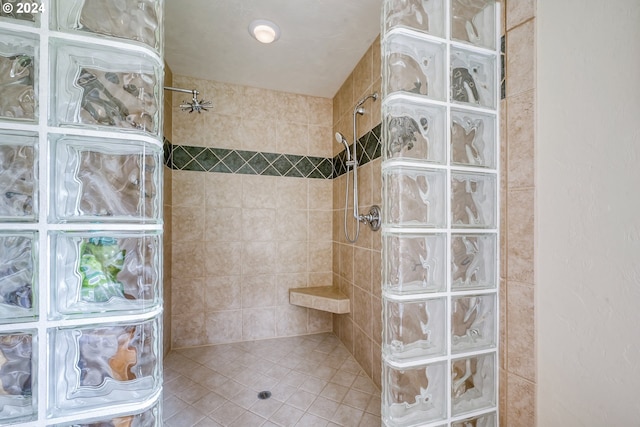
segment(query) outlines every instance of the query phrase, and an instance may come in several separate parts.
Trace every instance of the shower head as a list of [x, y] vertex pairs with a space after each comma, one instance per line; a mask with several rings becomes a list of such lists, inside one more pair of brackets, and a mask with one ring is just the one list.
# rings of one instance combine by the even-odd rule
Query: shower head
[[351, 160], [351, 153], [350, 153], [348, 141], [346, 139], [340, 132], [336, 132], [335, 137], [335, 138], [338, 143], [342, 143], [344, 145], [347, 158], [347, 162]]
[[199, 113], [204, 110], [204, 111], [208, 111], [208, 108], [212, 107], [211, 101], [199, 100], [197, 98], [198, 93], [195, 89], [191, 92], [193, 96], [191, 102], [185, 100], [179, 107], [184, 111], [189, 111], [190, 114], [195, 111]]
[[185, 101], [180, 105], [181, 111], [189, 111], [190, 114], [195, 111], [199, 113], [202, 111], [208, 111], [208, 108], [212, 108], [212, 101], [198, 100], [197, 95], [198, 97], [199, 93], [196, 89], [185, 89], [165, 86], [163, 89], [177, 92], [188, 93], [192, 94], [192, 101]]

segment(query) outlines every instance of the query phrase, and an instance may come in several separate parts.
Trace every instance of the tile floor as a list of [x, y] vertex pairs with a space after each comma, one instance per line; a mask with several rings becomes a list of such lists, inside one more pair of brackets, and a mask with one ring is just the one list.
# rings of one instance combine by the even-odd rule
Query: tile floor
[[[380, 392], [335, 335], [327, 333], [321, 334], [175, 350], [169, 353], [164, 362], [164, 427], [216, 427], [220, 426], [239, 427], [286, 427], [293, 426], [326, 427], [333, 426], [356, 427], [380, 427]], [[257, 398], [260, 391], [271, 391], [271, 397], [265, 400]]]

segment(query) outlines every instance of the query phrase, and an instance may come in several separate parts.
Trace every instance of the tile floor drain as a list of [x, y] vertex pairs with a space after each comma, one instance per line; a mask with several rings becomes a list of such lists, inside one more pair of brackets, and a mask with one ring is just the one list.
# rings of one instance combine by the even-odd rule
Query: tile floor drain
[[258, 398], [263, 400], [267, 399], [271, 397], [271, 392], [269, 391], [262, 391], [258, 393]]

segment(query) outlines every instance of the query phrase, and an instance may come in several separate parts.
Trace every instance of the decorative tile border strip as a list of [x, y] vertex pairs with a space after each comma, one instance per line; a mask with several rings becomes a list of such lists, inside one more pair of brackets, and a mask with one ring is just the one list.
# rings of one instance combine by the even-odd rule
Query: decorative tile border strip
[[[207, 172], [232, 173], [258, 175], [328, 179], [336, 178], [346, 172], [345, 162], [346, 155], [344, 150], [333, 158], [328, 158], [250, 151], [180, 145], [174, 145], [165, 137], [164, 142], [164, 156], [165, 164], [172, 169]], [[380, 138], [381, 126], [380, 124], [358, 140], [357, 144], [358, 158], [359, 165], [363, 165], [381, 156], [381, 147]]]
[[[378, 125], [361, 137], [357, 142], [357, 149], [358, 165], [361, 166], [380, 157], [382, 148], [381, 139], [381, 124]], [[337, 178], [346, 172], [346, 152], [344, 150], [333, 158], [334, 173], [333, 178]], [[352, 145], [348, 147], [352, 153], [353, 152]]]

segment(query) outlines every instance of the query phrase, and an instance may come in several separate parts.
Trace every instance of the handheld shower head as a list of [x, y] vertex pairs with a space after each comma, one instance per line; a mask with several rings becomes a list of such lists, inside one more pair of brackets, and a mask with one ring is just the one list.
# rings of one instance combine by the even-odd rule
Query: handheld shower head
[[348, 141], [346, 139], [340, 132], [336, 132], [335, 137], [335, 138], [338, 143], [342, 143], [344, 145], [347, 158], [347, 162], [351, 160], [351, 153], [350, 153]]

